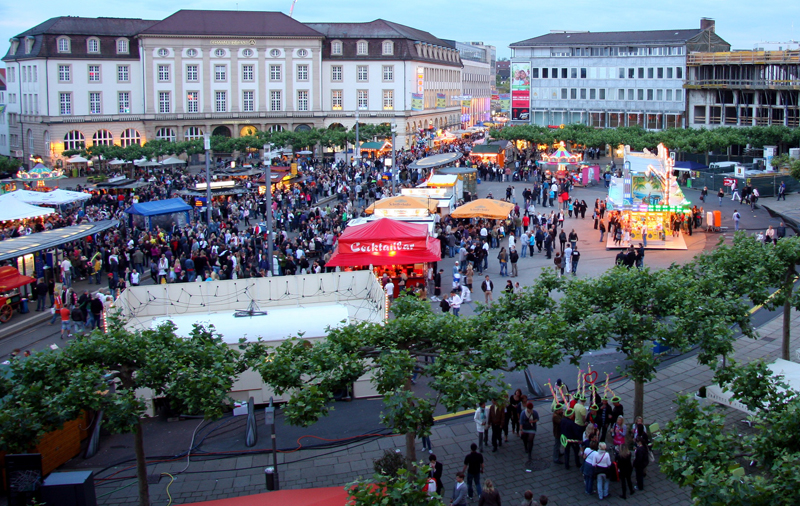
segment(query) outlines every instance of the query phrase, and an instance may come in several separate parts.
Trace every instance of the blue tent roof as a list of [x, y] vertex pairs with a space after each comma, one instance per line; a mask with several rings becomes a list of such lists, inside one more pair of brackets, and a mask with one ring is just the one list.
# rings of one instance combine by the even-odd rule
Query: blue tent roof
[[677, 161], [674, 165], [675, 168], [679, 168], [693, 170], [697, 170], [706, 169], [709, 167], [699, 162], [689, 161]]
[[128, 208], [125, 212], [129, 214], [134, 214], [146, 216], [150, 216], [189, 211], [193, 208], [180, 198], [172, 198], [174, 199], [152, 201], [135, 204]]

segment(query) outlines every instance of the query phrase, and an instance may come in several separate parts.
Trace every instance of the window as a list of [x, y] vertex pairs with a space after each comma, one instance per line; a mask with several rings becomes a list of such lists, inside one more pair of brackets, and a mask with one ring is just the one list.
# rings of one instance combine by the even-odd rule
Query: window
[[531, 71], [531, 78], [539, 78], [539, 69], [538, 67], [536, 68], [532, 68]]
[[282, 111], [282, 105], [281, 90], [271, 90], [270, 93], [270, 111]]
[[590, 89], [589, 92], [589, 99], [591, 100], [595, 100], [596, 98], [596, 90], [594, 89]]
[[101, 94], [98, 92], [89, 92], [89, 114], [101, 114]]
[[628, 89], [627, 92], [627, 100], [632, 101], [634, 100], [634, 90], [632, 89]]
[[128, 82], [130, 78], [129, 73], [130, 67], [127, 65], [117, 65], [117, 78], [118, 82]]
[[357, 90], [357, 105], [358, 109], [368, 109], [368, 90]]
[[198, 65], [187, 65], [186, 70], [186, 80], [189, 81], [194, 82], [198, 81]]
[[343, 94], [341, 90], [333, 90], [331, 100], [333, 110], [342, 110], [342, 98]]
[[606, 98], [606, 90], [601, 88], [601, 89], [598, 90], [599, 94], [599, 99], [601, 100], [605, 100]]
[[552, 68], [551, 77], [553, 79], [557, 79], [559, 74], [558, 73], [558, 69], [556, 68]]
[[301, 58], [304, 58], [308, 56], [308, 51], [305, 49], [299, 49], [297, 52], [297, 56]]
[[175, 130], [171, 128], [164, 127], [157, 130], [156, 133], [156, 139], [160, 140], [164, 140], [172, 142], [176, 142], [176, 137]]
[[383, 110], [394, 110], [393, 90], [383, 90]]
[[184, 139], [188, 141], [202, 139], [204, 134], [202, 128], [195, 126], [186, 128], [184, 135]]
[[368, 42], [362, 40], [357, 42], [357, 55], [368, 55]]
[[271, 49], [269, 54], [270, 54], [271, 57], [280, 57], [281, 55], [281, 51], [278, 49]]
[[130, 128], [123, 131], [120, 139], [120, 143], [122, 147], [127, 147], [134, 144], [141, 144], [141, 137], [139, 132], [136, 129]]
[[644, 89], [637, 89], [637, 100], [642, 101], [644, 100]]
[[666, 70], [666, 76], [668, 79], [672, 79], [673, 77], [673, 68], [671, 67], [667, 67]]
[[297, 111], [309, 111], [308, 94], [308, 90], [299, 90], [297, 93]]
[[70, 51], [70, 41], [68, 38], [62, 37], [60, 39], [59, 37], [57, 44], [59, 54], [60, 53], [69, 53]]
[[561, 77], [562, 79], [566, 79], [568, 76], [568, 69], [566, 68], [562, 68], [561, 71]]
[[637, 74], [639, 79], [643, 79], [644, 77], [644, 68], [639, 66]]
[[282, 79], [281, 74], [281, 66], [279, 65], [270, 65], [270, 80], [273, 81], [279, 81]]
[[215, 91], [215, 112], [226, 112], [227, 108], [227, 95], [226, 91]]
[[226, 81], [227, 77], [227, 67], [224, 65], [216, 65], [215, 68], [215, 81], [220, 82], [222, 82]]
[[126, 114], [130, 113], [130, 92], [118, 92], [118, 112], [121, 114]]
[[113, 136], [110, 131], [103, 129], [104, 130], [99, 130], [93, 134], [92, 139], [93, 145], [102, 145], [109, 146], [113, 145]]
[[568, 97], [568, 92], [567, 88], [562, 88], [561, 91], [561, 98], [562, 100], [566, 100]]
[[245, 81], [253, 81], [254, 79], [254, 65], [243, 65], [242, 68], [242, 80]]
[[675, 68], [676, 74], [676, 78], [679, 79], [683, 79], [683, 68], [681, 67], [677, 67]]
[[382, 45], [382, 54], [385, 55], [393, 55], [393, 42], [391, 41], [384, 41]]
[[656, 91], [656, 100], [661, 101], [663, 100], [663, 91], [665, 90], [659, 89], [657, 90]]
[[624, 79], [625, 77], [625, 68], [621, 67], [619, 68], [618, 69], [618, 78], [620, 79]]
[[99, 53], [100, 51], [100, 45], [99, 40], [94, 38], [90, 38], [87, 42], [87, 51], [90, 53]]
[[389, 82], [393, 81], [394, 66], [390, 65], [385, 65], [381, 68], [383, 69], [382, 75], [383, 73], [383, 81]]
[[170, 92], [159, 92], [158, 99], [159, 109], [159, 113], [165, 114], [171, 112], [170, 103]]
[[683, 96], [682, 89], [676, 89], [675, 92], [675, 100], [677, 101], [681, 101], [683, 100]]
[[331, 54], [334, 55], [342, 55], [342, 42], [338, 41], [334, 41], [332, 42], [331, 43]]
[[74, 130], [67, 132], [64, 138], [64, 150], [74, 150], [81, 149], [85, 147], [85, 138], [81, 131]]
[[186, 51], [186, 53], [187, 57], [191, 57], [193, 58], [197, 56], [198, 55], [198, 51], [196, 49], [192, 48], [191, 48]]
[[648, 89], [647, 92], [647, 100], [650, 101], [654, 100], [654, 90], [652, 89]]
[[664, 77], [664, 68], [657, 68], [657, 78], [659, 79], [663, 79]]
[[59, 82], [70, 82], [70, 69], [71, 71], [70, 65], [58, 65], [58, 76]]
[[253, 50], [248, 48], [249, 49], [246, 49], [242, 50], [242, 56], [245, 57], [251, 57], [254, 55], [254, 51]]
[[88, 82], [100, 82], [100, 65], [88, 65]]
[[214, 50], [214, 56], [218, 57], [222, 57], [226, 56], [226, 51], [223, 49], [219, 48]]
[[196, 91], [187, 92], [187, 113], [195, 113], [199, 112], [198, 97], [199, 93]]
[[117, 54], [126, 54], [129, 52], [129, 48], [128, 41], [127, 39], [120, 39], [117, 41], [116, 50]]
[[541, 71], [541, 75], [543, 79], [547, 79], [549, 77], [548, 74], [548, 68], [542, 68]]
[[628, 79], [634, 79], [635, 77], [635, 69], [633, 68], [628, 68]]
[[306, 81], [308, 80], [309, 66], [305, 64], [303, 65], [297, 65], [297, 80], [300, 81]]
[[368, 79], [368, 66], [357, 66], [357, 81], [360, 82], [366, 82]]
[[673, 90], [669, 89], [667, 89], [666, 92], [666, 101], [672, 101], [673, 99]]
[[624, 100], [625, 98], [625, 90], [623, 89], [618, 89], [618, 100]]
[[647, 78], [649, 79], [653, 79], [654, 77], [654, 68], [651, 67], [647, 69]]
[[342, 71], [343, 67], [338, 65], [335, 65], [331, 67], [331, 79], [332, 81], [341, 82], [342, 80]]
[[580, 71], [580, 78], [584, 79], [587, 78], [587, 69], [585, 68], [581, 68]]
[[157, 70], [158, 77], [158, 81], [165, 82], [170, 80], [170, 65], [158, 65]]
[[242, 110], [245, 112], [254, 112], [254, 91], [243, 91], [242, 106]]
[[72, 115], [71, 98], [71, 93], [59, 93], [59, 99], [60, 115]]
[[580, 98], [584, 100], [587, 98], [587, 90], [585, 89], [580, 89]]

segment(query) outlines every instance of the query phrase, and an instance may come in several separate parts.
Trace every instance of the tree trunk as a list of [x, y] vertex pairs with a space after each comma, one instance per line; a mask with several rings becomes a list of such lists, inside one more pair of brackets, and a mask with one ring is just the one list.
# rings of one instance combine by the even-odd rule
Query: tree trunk
[[416, 452], [416, 435], [413, 431], [405, 434], [406, 444], [406, 466], [410, 474], [415, 472]]
[[788, 361], [790, 360], [791, 319], [793, 283], [794, 279], [794, 269], [792, 268], [787, 269], [786, 277], [783, 289], [783, 295], [785, 299], [783, 311], [783, 316], [781, 358]]
[[149, 489], [147, 479], [147, 474], [146, 461], [143, 443], [143, 428], [140, 419], [134, 432], [135, 438], [135, 450], [139, 497], [139, 506], [150, 506]]
[[630, 418], [632, 422], [638, 416], [643, 416], [643, 406], [644, 384], [642, 381], [636, 380], [634, 382], [635, 388], [634, 395], [633, 418]]

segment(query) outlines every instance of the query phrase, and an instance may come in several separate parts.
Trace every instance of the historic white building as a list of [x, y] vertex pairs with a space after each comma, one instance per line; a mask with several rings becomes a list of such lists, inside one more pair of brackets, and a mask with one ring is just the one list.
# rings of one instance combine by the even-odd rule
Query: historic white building
[[399, 145], [406, 143], [406, 132], [459, 125], [460, 104], [450, 98], [462, 94], [462, 63], [457, 51], [429, 33], [382, 20], [365, 23], [304, 24], [278, 12], [213, 11], [181, 10], [161, 21], [134, 19], [60, 17], [51, 19], [13, 38], [4, 60], [8, 71], [6, 97], [7, 145], [10, 153], [27, 163], [34, 154], [50, 162], [63, 162], [62, 151], [86, 145], [143, 143], [151, 139], [188, 140], [200, 138], [205, 133], [237, 137], [259, 130], [301, 130], [338, 124], [352, 128], [357, 112], [361, 123], [397, 123]]

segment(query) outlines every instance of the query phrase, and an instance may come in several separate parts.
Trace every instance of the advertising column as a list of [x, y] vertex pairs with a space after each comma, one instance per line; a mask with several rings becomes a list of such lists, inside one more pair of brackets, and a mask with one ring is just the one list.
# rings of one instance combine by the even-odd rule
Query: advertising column
[[531, 66], [530, 62], [511, 62], [511, 120], [530, 122], [530, 74]]

